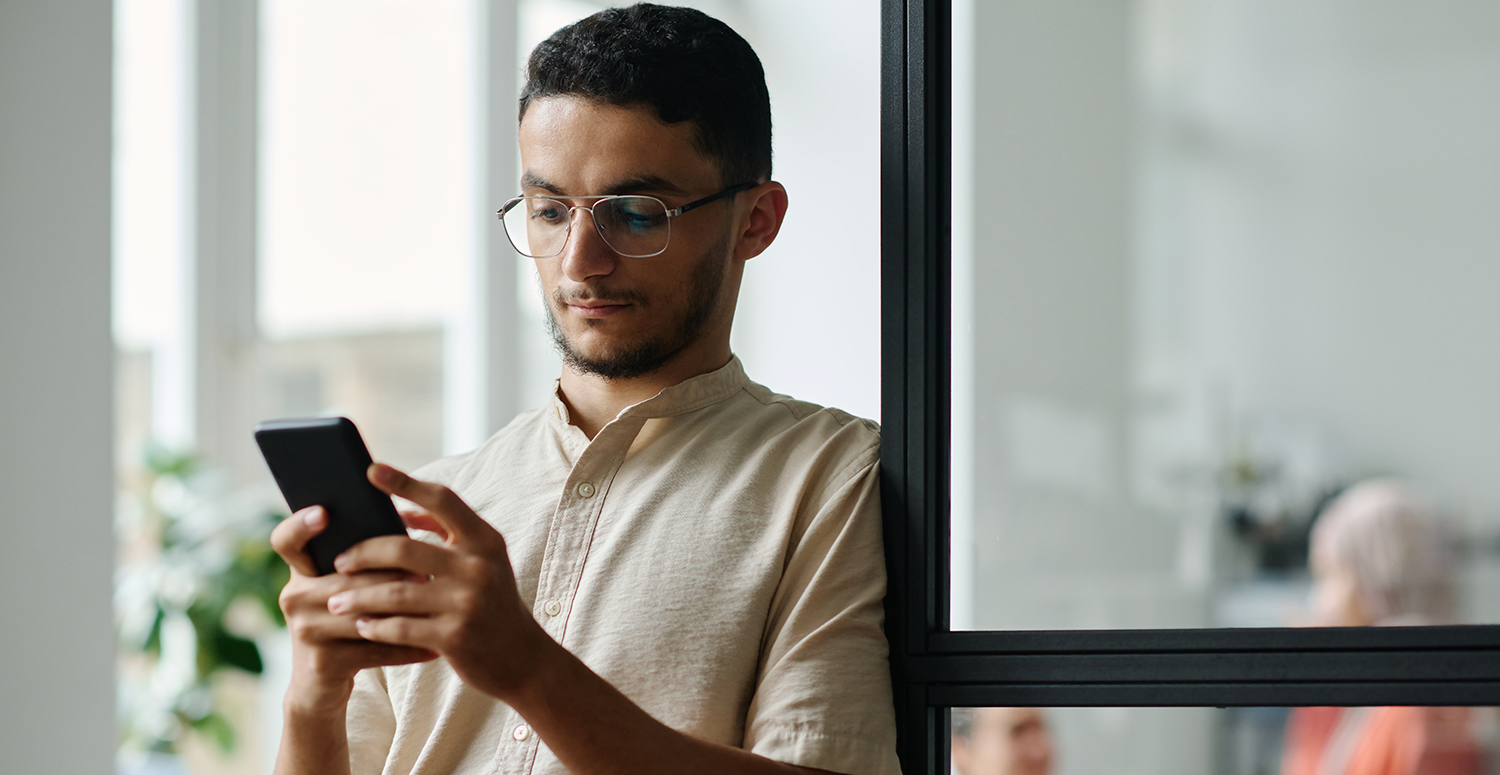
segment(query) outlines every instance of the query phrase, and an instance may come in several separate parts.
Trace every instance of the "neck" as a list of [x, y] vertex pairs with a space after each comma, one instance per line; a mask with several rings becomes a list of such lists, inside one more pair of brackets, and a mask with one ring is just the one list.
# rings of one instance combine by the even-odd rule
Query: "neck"
[[608, 380], [593, 374], [581, 373], [565, 365], [560, 378], [560, 391], [562, 399], [568, 408], [570, 422], [592, 440], [602, 428], [627, 407], [653, 397], [665, 389], [697, 376], [717, 370], [729, 362], [731, 355], [727, 340], [720, 349], [690, 358], [681, 357], [691, 353], [681, 353], [651, 373], [630, 379]]

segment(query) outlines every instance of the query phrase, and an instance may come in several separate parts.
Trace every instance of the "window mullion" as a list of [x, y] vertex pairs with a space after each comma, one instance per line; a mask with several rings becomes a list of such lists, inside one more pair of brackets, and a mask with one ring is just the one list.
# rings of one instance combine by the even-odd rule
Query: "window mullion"
[[503, 425], [520, 410], [520, 365], [523, 361], [520, 333], [516, 255], [499, 228], [493, 212], [516, 191], [516, 164], [517, 86], [516, 79], [518, 10], [519, 0], [474, 0], [474, 117], [471, 132], [475, 161], [472, 251], [468, 261], [465, 304], [448, 319], [444, 339], [444, 450], [450, 454], [472, 449]]
[[187, 252], [183, 291], [187, 296], [185, 328], [189, 333], [191, 447], [219, 466], [244, 478], [260, 470], [249, 431], [255, 420], [256, 354], [257, 350], [256, 283], [258, 191], [258, 0], [196, 0], [191, 6], [192, 63], [190, 184]]

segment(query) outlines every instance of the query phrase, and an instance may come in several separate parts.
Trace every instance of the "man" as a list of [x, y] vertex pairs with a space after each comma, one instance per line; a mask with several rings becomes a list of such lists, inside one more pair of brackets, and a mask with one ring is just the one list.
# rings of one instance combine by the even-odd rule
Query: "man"
[[787, 209], [786, 191], [771, 179], [769, 99], [758, 58], [732, 29], [696, 11], [643, 5], [602, 12], [558, 32], [532, 52], [521, 103], [522, 194], [502, 210], [503, 227], [519, 251], [534, 258], [564, 366], [552, 406], [522, 415], [475, 452], [437, 462], [413, 478], [386, 466], [371, 466], [371, 482], [414, 505], [403, 516], [424, 540], [386, 536], [361, 543], [338, 558], [336, 574], [316, 578], [302, 547], [327, 523], [321, 508], [300, 511], [277, 528], [272, 542], [295, 571], [281, 598], [293, 636], [293, 671], [277, 773], [736, 773], [897, 773], [886, 644], [881, 631], [884, 584], [878, 497], [878, 434], [873, 424], [772, 393], [748, 380], [728, 344], [743, 264], [772, 244]]
[[951, 710], [951, 745], [953, 767], [959, 775], [1049, 775], [1053, 762], [1053, 745], [1046, 720], [1039, 709], [1031, 708], [992, 708], [955, 708]]

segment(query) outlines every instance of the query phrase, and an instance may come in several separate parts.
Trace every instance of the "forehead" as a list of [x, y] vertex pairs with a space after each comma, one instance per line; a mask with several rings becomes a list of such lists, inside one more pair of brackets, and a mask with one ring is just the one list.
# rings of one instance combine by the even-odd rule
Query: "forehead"
[[529, 106], [519, 128], [523, 181], [545, 181], [559, 192], [574, 195], [628, 192], [615, 189], [631, 181], [658, 180], [676, 187], [684, 193], [714, 186], [718, 181], [717, 166], [697, 149], [693, 142], [693, 128], [690, 123], [668, 124], [661, 122], [649, 108], [605, 104], [567, 95], [539, 99]]
[[1008, 731], [1016, 727], [1032, 723], [1041, 720], [1040, 713], [1033, 708], [1000, 707], [982, 708], [981, 715], [992, 727], [997, 732]]

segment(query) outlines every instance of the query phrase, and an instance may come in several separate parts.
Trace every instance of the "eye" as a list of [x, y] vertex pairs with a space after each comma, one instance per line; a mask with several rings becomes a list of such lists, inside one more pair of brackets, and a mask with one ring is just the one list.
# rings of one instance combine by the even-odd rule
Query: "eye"
[[534, 223], [544, 225], [555, 225], [566, 222], [568, 218], [568, 209], [559, 202], [552, 200], [533, 200], [528, 202], [528, 220]]
[[622, 198], [612, 201], [612, 211], [616, 222], [636, 233], [644, 232], [662, 226], [666, 220], [665, 213], [660, 203], [652, 199], [642, 198]]

